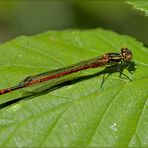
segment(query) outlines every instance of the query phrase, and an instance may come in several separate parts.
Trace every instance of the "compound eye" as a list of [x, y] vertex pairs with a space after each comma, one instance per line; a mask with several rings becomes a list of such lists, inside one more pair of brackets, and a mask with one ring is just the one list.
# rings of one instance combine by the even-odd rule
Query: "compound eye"
[[121, 51], [122, 59], [125, 61], [130, 61], [132, 58], [132, 52], [127, 48], [122, 48]]

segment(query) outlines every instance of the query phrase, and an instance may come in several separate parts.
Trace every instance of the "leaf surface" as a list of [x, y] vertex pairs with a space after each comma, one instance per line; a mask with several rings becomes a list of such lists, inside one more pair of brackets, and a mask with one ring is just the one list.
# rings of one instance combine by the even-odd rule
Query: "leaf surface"
[[148, 1], [144, 0], [129, 0], [126, 2], [134, 7], [134, 8], [139, 10], [145, 12], [146, 17], [148, 14]]
[[5, 106], [4, 103], [17, 98], [22, 97], [22, 91], [17, 91], [4, 95], [0, 95], [0, 102], [1, 106], [0, 115], [0, 147], [24, 147], [28, 146], [33, 147], [65, 146], [69, 147], [82, 146], [119, 147], [135, 146], [142, 147], [148, 147], [148, 92], [148, 49], [141, 43], [131, 37], [100, 29], [95, 29], [93, 30], [79, 31], [79, 30], [55, 31], [51, 31], [30, 37], [22, 36], [0, 45], [0, 76], [1, 88], [4, 88], [16, 85], [21, 80], [27, 76], [67, 66], [89, 58], [96, 57], [108, 52], [120, 52], [121, 47], [128, 47], [133, 53], [133, 60], [136, 65], [136, 70], [132, 75], [125, 68], [124, 73], [133, 80], [131, 81], [125, 78], [120, 78], [118, 72], [112, 73], [105, 81], [102, 88], [100, 88], [103, 75], [93, 75], [96, 73], [103, 70], [105, 68], [98, 68], [84, 71], [82, 74], [91, 76], [84, 78], [69, 85], [62, 86], [48, 93], [37, 95], [29, 99], [22, 100], [11, 105]]

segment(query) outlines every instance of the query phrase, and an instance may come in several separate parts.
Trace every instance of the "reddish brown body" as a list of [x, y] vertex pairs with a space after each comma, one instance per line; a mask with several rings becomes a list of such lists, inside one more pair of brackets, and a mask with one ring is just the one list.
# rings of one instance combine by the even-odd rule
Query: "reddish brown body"
[[50, 72], [50, 71], [45, 73], [34, 76], [32, 76], [28, 77], [17, 85], [13, 87], [8, 88], [0, 90], [0, 95], [5, 94], [12, 91], [36, 84], [47, 81], [60, 77], [70, 74], [75, 73], [79, 71], [91, 68], [95, 68], [105, 66], [103, 65], [117, 64], [122, 60], [126, 62], [130, 61], [132, 59], [132, 55], [131, 51], [126, 48], [122, 48], [121, 51], [121, 53], [107, 53], [100, 57], [91, 59], [84, 61], [78, 63], [68, 67], [60, 69], [54, 70], [54, 73]]

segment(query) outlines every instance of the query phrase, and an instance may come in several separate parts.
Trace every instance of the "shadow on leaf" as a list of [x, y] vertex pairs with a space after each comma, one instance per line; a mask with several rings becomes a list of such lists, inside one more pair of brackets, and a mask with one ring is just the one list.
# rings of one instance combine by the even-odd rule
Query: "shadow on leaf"
[[[92, 74], [90, 75], [77, 77], [70, 80], [66, 80], [64, 81], [49, 87], [47, 86], [43, 88], [39, 89], [41, 88], [36, 89], [31, 92], [24, 94], [22, 97], [13, 99], [13, 100], [5, 102], [1, 104], [0, 105], [0, 109], [7, 107], [20, 101], [25, 100], [31, 99], [38, 96], [44, 95], [50, 92], [55, 90], [66, 86], [75, 84], [79, 82], [93, 78], [98, 76], [103, 75], [103, 79], [101, 84], [100, 87], [103, 87], [104, 82], [114, 73], [118, 73], [117, 72], [120, 74], [119, 77], [122, 78], [122, 75], [126, 78], [130, 80], [131, 82], [130, 78], [123, 73], [124, 69], [126, 69], [132, 74], [134, 73], [136, 69], [135, 66], [136, 66], [134, 62], [129, 62], [127, 63], [121, 63], [117, 65], [109, 66], [107, 67], [103, 70], [94, 74]], [[105, 75], [107, 75], [106, 79], [105, 76]]]

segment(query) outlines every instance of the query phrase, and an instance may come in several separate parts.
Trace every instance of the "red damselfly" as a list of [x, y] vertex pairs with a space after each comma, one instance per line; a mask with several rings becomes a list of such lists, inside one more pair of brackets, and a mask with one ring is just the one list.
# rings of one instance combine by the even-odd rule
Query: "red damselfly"
[[91, 68], [95, 68], [104, 66], [109, 65], [116, 65], [120, 62], [125, 61], [123, 62], [127, 62], [131, 61], [132, 57], [132, 52], [127, 48], [122, 48], [120, 53], [107, 53], [102, 56], [86, 60], [75, 64], [64, 68], [58, 69], [51, 71], [50, 71], [43, 73], [37, 75], [31, 76], [28, 77], [23, 80], [17, 85], [9, 88], [3, 89], [0, 90], [0, 95], [5, 94], [11, 92], [15, 90], [21, 89], [27, 87], [41, 83], [55, 79], [57, 79], [60, 77], [68, 75], [80, 71]]

